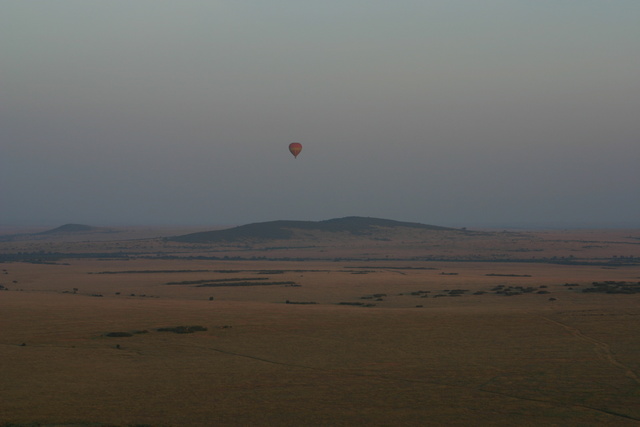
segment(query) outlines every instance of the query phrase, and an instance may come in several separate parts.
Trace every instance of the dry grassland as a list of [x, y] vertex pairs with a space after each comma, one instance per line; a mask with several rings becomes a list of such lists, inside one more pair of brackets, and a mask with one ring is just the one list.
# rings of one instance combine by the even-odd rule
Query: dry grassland
[[[326, 258], [297, 261], [271, 260], [150, 259], [71, 258], [52, 263], [0, 262], [0, 283], [9, 289], [0, 293], [0, 426], [64, 425], [69, 426], [231, 426], [482, 425], [631, 426], [640, 424], [640, 294], [614, 294], [582, 292], [596, 281], [640, 282], [640, 266], [567, 265], [525, 262], [420, 261], [399, 242], [389, 261], [338, 260], [334, 257], [384, 251], [374, 246], [339, 246], [312, 250]], [[541, 255], [568, 256], [577, 248], [594, 251], [591, 256], [639, 255], [637, 247], [620, 241], [631, 232], [595, 232], [536, 234], [528, 244]], [[6, 241], [0, 249], [45, 245], [77, 252], [116, 248], [165, 247], [165, 253], [188, 253], [188, 247], [158, 241], [78, 242]], [[205, 326], [205, 331], [180, 334], [156, 329], [183, 325]], [[504, 247], [482, 247], [478, 240], [472, 250], [500, 254]], [[110, 332], [128, 332], [131, 336], [107, 337]], [[281, 249], [279, 255], [310, 252]], [[207, 252], [194, 247], [193, 253]]]

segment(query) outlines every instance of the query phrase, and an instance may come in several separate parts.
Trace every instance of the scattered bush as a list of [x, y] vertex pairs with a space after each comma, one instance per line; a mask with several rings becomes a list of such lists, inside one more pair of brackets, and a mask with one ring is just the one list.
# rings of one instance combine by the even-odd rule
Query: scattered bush
[[640, 293], [640, 282], [636, 283], [632, 283], [624, 281], [605, 281], [603, 282], [593, 282], [594, 287], [589, 288], [585, 288], [582, 292], [587, 293], [596, 293], [619, 294], [631, 294]]
[[371, 303], [366, 304], [361, 302], [340, 302], [337, 304], [342, 305], [356, 306], [367, 307], [373, 307], [376, 305]]

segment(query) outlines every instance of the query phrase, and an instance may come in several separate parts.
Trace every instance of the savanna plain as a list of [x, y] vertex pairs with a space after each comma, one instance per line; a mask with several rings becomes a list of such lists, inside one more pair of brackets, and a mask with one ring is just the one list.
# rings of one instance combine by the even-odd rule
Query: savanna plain
[[0, 426], [372, 426], [477, 425], [634, 426], [640, 424], [640, 230], [521, 231], [417, 230], [408, 227], [373, 227], [366, 233], [307, 231], [277, 240], [247, 238], [205, 243], [167, 239], [184, 231], [154, 228], [99, 229], [70, 227], [54, 233], [19, 233], [6, 229], [0, 246]]

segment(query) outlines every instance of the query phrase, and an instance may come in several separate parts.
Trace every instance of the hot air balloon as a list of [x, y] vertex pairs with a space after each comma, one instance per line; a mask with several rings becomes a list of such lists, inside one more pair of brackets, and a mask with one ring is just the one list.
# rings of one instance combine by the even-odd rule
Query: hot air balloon
[[294, 157], [297, 158], [298, 154], [300, 153], [302, 149], [302, 145], [300, 143], [294, 142], [289, 145], [289, 150]]

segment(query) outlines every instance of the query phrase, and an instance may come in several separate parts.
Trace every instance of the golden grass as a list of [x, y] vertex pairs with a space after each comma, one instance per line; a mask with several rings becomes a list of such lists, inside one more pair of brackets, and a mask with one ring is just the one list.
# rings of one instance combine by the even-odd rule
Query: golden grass
[[[453, 425], [557, 425], [562, 426], [637, 425], [640, 420], [640, 295], [587, 294], [579, 291], [595, 280], [639, 281], [638, 266], [610, 268], [545, 264], [401, 261], [378, 262], [290, 261], [121, 260], [73, 259], [66, 265], [13, 263], [0, 265], [7, 273], [0, 280], [10, 290], [0, 292], [0, 424], [204, 426], [219, 425]], [[301, 286], [202, 287], [165, 284], [169, 282], [246, 278], [267, 277], [269, 281], [293, 281]], [[490, 290], [499, 284], [548, 290], [549, 294], [498, 295]], [[203, 325], [209, 330], [185, 335], [154, 330], [162, 326]], [[149, 331], [117, 339], [104, 336], [109, 331]], [[469, 289], [462, 297], [433, 297], [451, 289]], [[375, 307], [338, 306], [338, 302], [369, 302]], [[289, 302], [318, 302], [313, 305], [285, 304]], [[564, 283], [581, 285], [571, 290]], [[175, 272], [132, 273], [163, 270]]]

